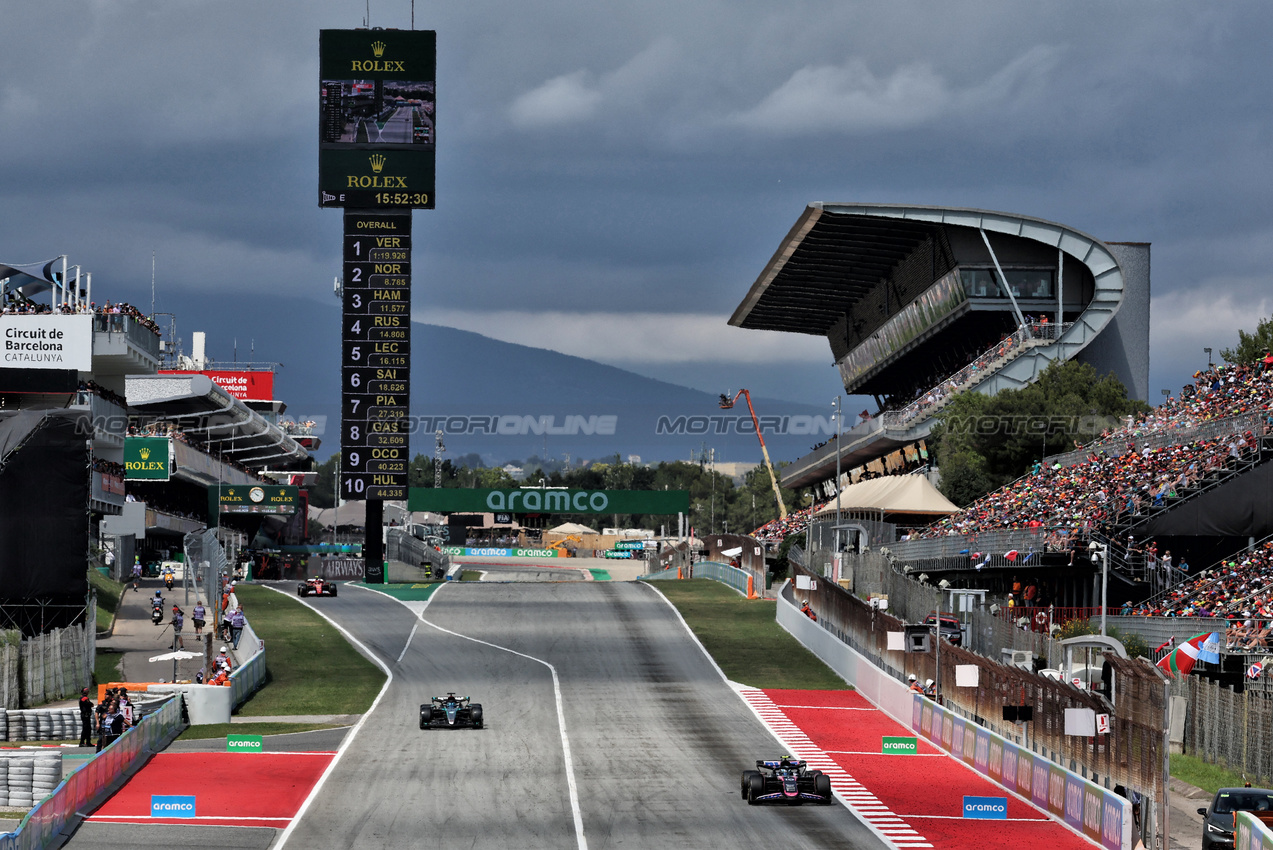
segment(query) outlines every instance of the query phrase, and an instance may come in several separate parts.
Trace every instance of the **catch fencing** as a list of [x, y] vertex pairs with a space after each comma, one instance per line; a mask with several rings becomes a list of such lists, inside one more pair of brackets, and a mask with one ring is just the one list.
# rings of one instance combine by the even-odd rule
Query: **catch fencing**
[[[926, 653], [908, 653], [888, 649], [888, 633], [904, 631], [904, 622], [893, 613], [912, 619], [915, 607], [926, 615], [937, 603], [936, 589], [919, 586], [905, 590], [897, 584], [889, 598], [890, 613], [880, 612], [842, 588], [806, 570], [793, 566], [798, 585], [809, 584], [810, 588], [793, 590], [796, 602], [808, 601], [818, 616], [818, 624], [895, 678], [904, 679], [907, 674], [937, 681], [946, 708], [1108, 789], [1120, 785], [1143, 794], [1165, 821], [1167, 806], [1167, 733], [1168, 687], [1156, 669], [1142, 661], [1131, 661], [1105, 654], [1114, 676], [1114, 706], [1098, 694], [1019, 668], [1005, 665], [970, 650], [943, 642]], [[1110, 734], [1092, 738], [1065, 735], [1065, 710], [1086, 708], [1097, 714], [1109, 714]], [[1002, 720], [1002, 706], [1032, 705], [1033, 722], [1020, 724]], [[956, 666], [977, 667], [977, 687], [954, 687]], [[974, 644], [977, 631], [1004, 622], [988, 615], [974, 622]], [[1021, 641], [1038, 640], [1037, 633], [1021, 631]], [[1058, 650], [1046, 646], [1046, 653], [1055, 656]], [[1159, 831], [1166, 826], [1154, 820]]]
[[77, 696], [81, 688], [90, 685], [95, 663], [96, 641], [96, 603], [91, 599], [87, 607], [85, 622], [22, 639], [18, 644], [7, 641], [0, 643], [0, 709], [16, 709]]
[[163, 750], [185, 726], [181, 718], [180, 697], [174, 697], [165, 701], [159, 709], [148, 715], [109, 746], [66, 777], [23, 818], [12, 832], [0, 834], [0, 850], [40, 850], [64, 843], [63, 831], [78, 811], [97, 807], [116, 789], [126, 775], [133, 773], [152, 755]]
[[1172, 695], [1186, 697], [1185, 746], [1188, 753], [1211, 763], [1221, 765], [1244, 776], [1252, 783], [1264, 786], [1273, 781], [1273, 738], [1268, 731], [1273, 728], [1273, 682], [1266, 678], [1245, 682], [1241, 692], [1195, 674], [1172, 681]]

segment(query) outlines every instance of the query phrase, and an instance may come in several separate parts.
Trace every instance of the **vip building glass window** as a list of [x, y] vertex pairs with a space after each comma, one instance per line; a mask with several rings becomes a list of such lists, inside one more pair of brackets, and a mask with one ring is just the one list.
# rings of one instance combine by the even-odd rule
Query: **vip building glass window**
[[[1004, 269], [1004, 276], [1012, 290], [1013, 296], [1018, 299], [1050, 299], [1054, 297], [1055, 290], [1053, 285], [1054, 271], [1050, 269]], [[1000, 283], [998, 275], [994, 268], [982, 269], [960, 268], [959, 273], [961, 282], [969, 298], [1008, 298]]]

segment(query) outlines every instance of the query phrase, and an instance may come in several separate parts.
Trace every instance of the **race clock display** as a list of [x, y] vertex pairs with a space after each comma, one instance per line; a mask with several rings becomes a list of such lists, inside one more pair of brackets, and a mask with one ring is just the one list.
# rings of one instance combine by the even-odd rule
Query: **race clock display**
[[342, 337], [341, 497], [347, 499], [407, 499], [407, 470], [409, 455], [410, 286], [411, 213], [376, 213], [345, 211]]

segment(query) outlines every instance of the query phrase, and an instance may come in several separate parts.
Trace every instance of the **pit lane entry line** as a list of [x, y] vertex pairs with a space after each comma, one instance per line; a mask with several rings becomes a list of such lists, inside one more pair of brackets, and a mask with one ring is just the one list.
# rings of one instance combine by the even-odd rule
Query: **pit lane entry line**
[[[350, 747], [366, 721], [372, 715], [387, 692], [393, 680], [393, 675], [389, 667], [373, 652], [346, 629], [306, 599], [300, 597], [297, 601], [309, 608], [333, 626], [351, 643], [385, 672], [386, 681], [368, 709], [351, 729], [293, 817], [279, 835], [273, 849], [279, 850], [285, 846], [296, 826], [320, 791], [348, 748]], [[261, 585], [275, 592], [291, 598], [291, 594], [268, 585]]]
[[[568, 790], [575, 830], [578, 850], [587, 850], [587, 842], [584, 833], [581, 808], [564, 713], [564, 701], [556, 667], [545, 660], [496, 644], [456, 632], [425, 619], [424, 614], [428, 604], [448, 585], [444, 584], [425, 601], [418, 611], [405, 601], [365, 586], [357, 585], [362, 589], [385, 596], [403, 605], [414, 612], [420, 622], [440, 632], [512, 654], [538, 663], [548, 668], [553, 682], [556, 710], [565, 766]], [[281, 842], [276, 847], [283, 846]]]
[[[639, 582], [647, 587], [669, 607], [690, 638], [728, 687], [735, 691], [775, 739], [792, 753], [810, 753], [809, 763], [832, 777], [833, 789], [837, 798], [881, 841], [893, 848], [929, 848], [933, 846], [881, 803], [802, 733], [763, 692], [731, 681], [702, 644], [674, 604], [648, 582]], [[802, 737], [808, 745], [796, 748], [783, 738], [773, 724], [765, 717], [780, 717], [792, 731]], [[767, 705], [764, 713], [752, 703], [745, 692], [757, 694]]]

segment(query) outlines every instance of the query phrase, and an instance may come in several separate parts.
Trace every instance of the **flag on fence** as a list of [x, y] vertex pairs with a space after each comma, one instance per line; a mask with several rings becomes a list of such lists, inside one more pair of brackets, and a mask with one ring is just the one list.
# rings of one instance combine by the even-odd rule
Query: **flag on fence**
[[[1204, 651], [1204, 645], [1209, 643], [1215, 647], [1221, 638], [1217, 633], [1202, 633], [1191, 638], [1183, 643], [1158, 662], [1157, 666], [1170, 675], [1189, 675], [1200, 655], [1209, 656], [1215, 654], [1210, 651]], [[1203, 660], [1209, 660], [1205, 656]]]
[[1263, 662], [1255, 662], [1249, 666], [1246, 672], [1246, 678], [1250, 680], [1254, 680], [1259, 678], [1263, 670]]
[[1171, 647], [1175, 645], [1175, 637], [1173, 634], [1167, 641], [1155, 648], [1154, 652], [1158, 652]]
[[1010, 563], [1015, 562], [1020, 552], [1014, 549], [1015, 550], [1009, 550], [1004, 556], [1006, 560]]

